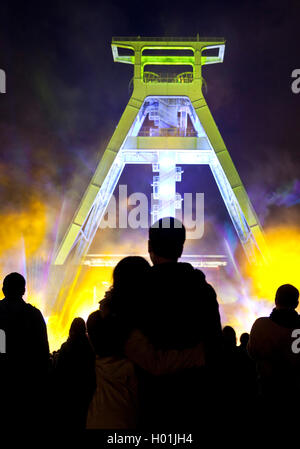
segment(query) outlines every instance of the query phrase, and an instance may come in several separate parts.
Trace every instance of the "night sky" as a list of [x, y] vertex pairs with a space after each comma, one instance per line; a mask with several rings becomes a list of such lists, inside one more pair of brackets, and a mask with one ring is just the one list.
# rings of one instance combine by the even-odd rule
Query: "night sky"
[[172, 1], [131, 2], [55, 1], [25, 2], [2, 1], [0, 8], [0, 68], [6, 71], [8, 93], [0, 95], [0, 190], [1, 214], [14, 210], [22, 210], [32, 195], [37, 195], [58, 211], [64, 197], [67, 201], [66, 216], [75, 210], [111, 135], [129, 99], [128, 85], [132, 77], [132, 66], [113, 63], [110, 44], [112, 36], [196, 36], [223, 36], [226, 40], [224, 63], [203, 68], [203, 74], [208, 86], [206, 98], [215, 120], [258, 214], [265, 227], [272, 223], [297, 222], [299, 216], [300, 186], [299, 178], [300, 158], [300, 94], [294, 94], [291, 89], [291, 72], [300, 67], [299, 27], [300, 19], [300, 1], [222, 1], [197, 2]]

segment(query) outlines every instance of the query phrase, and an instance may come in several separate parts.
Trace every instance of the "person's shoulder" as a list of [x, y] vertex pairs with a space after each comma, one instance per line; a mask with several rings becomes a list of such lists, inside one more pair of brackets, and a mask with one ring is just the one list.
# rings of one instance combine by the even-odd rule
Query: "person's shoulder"
[[271, 324], [272, 320], [268, 317], [260, 317], [256, 319], [254, 323], [255, 324], [259, 325], [262, 324], [268, 323], [270, 322]]
[[97, 331], [99, 324], [101, 321], [101, 314], [100, 310], [96, 310], [89, 315], [87, 320], [86, 323], [87, 328], [88, 332], [89, 335], [94, 332]]
[[252, 326], [251, 332], [255, 331], [261, 328], [265, 328], [268, 326], [272, 326], [272, 320], [268, 317], [258, 317], [254, 322]]
[[198, 268], [194, 268], [193, 275], [196, 282], [200, 285], [208, 289], [214, 291], [214, 289], [211, 284], [208, 283], [206, 279], [205, 273], [199, 269]]
[[93, 312], [88, 316], [87, 323], [91, 324], [93, 323], [101, 318], [101, 314], [100, 310], [97, 310]]
[[23, 299], [23, 304], [27, 309], [33, 311], [37, 311], [35, 310], [39, 311], [39, 309], [35, 306], [32, 304], [28, 302], [25, 302]]
[[197, 268], [194, 269], [194, 274], [200, 282], [201, 281], [207, 283], [206, 281], [206, 277], [204, 273], [204, 272]]
[[31, 315], [37, 319], [41, 320], [45, 320], [44, 319], [42, 312], [35, 306], [31, 304], [24, 301], [24, 306], [27, 312], [31, 314]]
[[212, 296], [216, 297], [216, 293], [214, 287], [210, 284], [207, 282], [205, 274], [200, 270], [198, 269], [194, 269], [194, 276], [196, 283], [206, 290], [206, 292]]
[[64, 353], [68, 351], [70, 344], [69, 346], [69, 342], [68, 340], [63, 343], [62, 344], [59, 350], [58, 351], [57, 356], [59, 357], [63, 355]]
[[25, 307], [33, 313], [37, 314], [41, 314], [41, 311], [35, 306], [30, 303], [28, 303], [24, 301]]

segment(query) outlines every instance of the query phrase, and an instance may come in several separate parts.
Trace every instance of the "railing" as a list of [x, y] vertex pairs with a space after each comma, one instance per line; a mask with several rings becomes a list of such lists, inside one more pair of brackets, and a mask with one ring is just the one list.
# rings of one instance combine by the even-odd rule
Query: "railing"
[[138, 136], [145, 137], [197, 137], [197, 132], [193, 129], [186, 129], [186, 130], [179, 128], [161, 128], [149, 127], [143, 126], [141, 130], [139, 131]]
[[[200, 268], [204, 267], [211, 268], [215, 268], [225, 266], [227, 265], [227, 256], [223, 255], [195, 255], [185, 254], [181, 256], [181, 262], [188, 262], [196, 268]], [[112, 267], [116, 265], [120, 260], [129, 254], [88, 254], [83, 263], [84, 265], [93, 266], [107, 266]], [[140, 254], [132, 253], [131, 256], [138, 256], [143, 257], [147, 259], [149, 258], [149, 254]]]
[[186, 72], [179, 74], [158, 74], [151, 72], [144, 72], [143, 81], [145, 83], [176, 83], [178, 84], [189, 83], [193, 82], [193, 73], [191, 72]]
[[223, 42], [226, 40], [222, 37], [202, 37], [198, 36], [188, 37], [170, 37], [166, 36], [162, 37], [144, 37], [138, 36], [130, 37], [126, 36], [128, 37], [114, 37], [112, 38], [112, 42], [119, 41], [145, 41], [149, 42], [153, 41], [158, 42], [162, 41], [167, 42], [199, 42], [197, 41], [206, 42]]

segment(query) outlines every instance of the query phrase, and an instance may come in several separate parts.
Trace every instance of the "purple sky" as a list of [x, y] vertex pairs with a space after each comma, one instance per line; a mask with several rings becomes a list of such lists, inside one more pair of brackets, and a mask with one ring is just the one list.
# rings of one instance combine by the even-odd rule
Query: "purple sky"
[[[101, 155], [128, 101], [128, 85], [132, 75], [132, 66], [113, 63], [110, 46], [111, 36], [195, 36], [224, 36], [226, 40], [225, 63], [204, 68], [203, 74], [208, 86], [206, 99], [231, 155], [256, 209], [265, 225], [283, 219], [297, 222], [299, 216], [300, 120], [300, 95], [293, 94], [291, 88], [291, 72], [300, 67], [299, 28], [300, 5], [298, 1], [236, 1], [184, 2], [180, 1], [124, 2], [75, 1], [27, 2], [21, 4], [12, 0], [0, 2], [0, 68], [5, 70], [7, 78], [7, 94], [0, 94], [0, 196], [2, 212], [24, 207], [27, 199], [34, 191], [57, 206], [64, 195], [68, 198], [70, 211], [77, 206]], [[223, 220], [221, 211], [217, 218]]]

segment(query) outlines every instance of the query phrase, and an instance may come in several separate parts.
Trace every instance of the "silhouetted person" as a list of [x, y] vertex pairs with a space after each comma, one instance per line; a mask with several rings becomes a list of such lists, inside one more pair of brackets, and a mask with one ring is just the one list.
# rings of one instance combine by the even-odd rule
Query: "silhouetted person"
[[222, 384], [222, 395], [224, 404], [225, 403], [231, 400], [234, 404], [238, 399], [238, 383], [239, 379], [238, 360], [237, 342], [236, 333], [232, 326], [227, 325], [223, 328], [222, 333], [222, 344], [223, 350], [222, 357], [223, 361], [222, 366], [222, 373], [220, 381]]
[[100, 302], [100, 310], [93, 313], [88, 318], [87, 325], [89, 337], [96, 354], [96, 390], [89, 408], [87, 423], [87, 428], [118, 429], [135, 428], [137, 424], [138, 390], [138, 383], [134, 364], [128, 360], [124, 354], [124, 347], [130, 333], [137, 325], [139, 305], [143, 300], [146, 276], [150, 269], [149, 263], [142, 257], [129, 256], [122, 259], [113, 270], [113, 285]]
[[234, 353], [236, 352], [237, 342], [236, 333], [234, 329], [230, 326], [225, 326], [223, 329], [222, 333], [223, 337], [223, 346], [226, 352], [230, 353], [228, 354]]
[[249, 340], [250, 334], [245, 332], [246, 333], [241, 334], [240, 339], [240, 344], [239, 348], [242, 350], [248, 351], [247, 350], [247, 345]]
[[[293, 352], [293, 343], [295, 339], [292, 335], [294, 329], [300, 329], [300, 318], [295, 309], [298, 305], [299, 291], [292, 285], [287, 284], [279, 287], [276, 293], [275, 300], [275, 307], [269, 317], [258, 318], [253, 325], [250, 334], [248, 345], [248, 351], [250, 355], [256, 363], [262, 403], [266, 406], [271, 414], [276, 413], [280, 408], [288, 410], [291, 406], [295, 405], [300, 398], [299, 382], [300, 376], [300, 359], [299, 354]], [[290, 412], [289, 416], [291, 419], [292, 415]]]
[[[247, 352], [246, 346], [249, 334], [243, 333], [240, 340], [244, 344], [237, 347], [237, 339], [235, 330], [230, 326], [225, 326], [223, 329], [223, 362], [221, 379], [223, 403], [233, 403], [239, 412], [235, 421], [242, 425], [250, 411], [252, 407], [252, 403], [256, 397], [256, 376], [255, 367]], [[224, 417], [226, 422], [226, 418], [230, 424], [231, 416]]]
[[113, 272], [113, 286], [106, 293], [104, 299], [100, 301], [100, 308], [104, 316], [108, 314], [111, 314], [122, 318], [122, 322], [127, 325], [128, 330], [135, 328], [139, 319], [139, 311], [143, 301], [148, 274], [150, 270], [150, 265], [144, 257], [134, 256], [128, 256], [119, 261]]
[[77, 430], [85, 428], [86, 417], [89, 403], [95, 388], [95, 357], [94, 352], [87, 336], [85, 321], [81, 318], [75, 318], [71, 324], [67, 341], [63, 343], [55, 358], [54, 375], [54, 390], [55, 392], [54, 417], [53, 425], [57, 425], [66, 429], [72, 429]]
[[137, 424], [138, 408], [138, 383], [134, 365], [124, 355], [124, 348], [125, 342], [128, 336], [128, 328], [117, 317], [110, 314], [105, 314], [99, 310], [90, 315], [87, 322], [88, 333], [92, 344], [96, 353], [96, 389], [90, 404], [87, 419], [87, 429], [131, 429], [135, 428]]
[[206, 282], [204, 273], [194, 268], [189, 263], [177, 263], [182, 254], [186, 233], [182, 223], [172, 217], [161, 219], [150, 228], [148, 247], [150, 257], [154, 265], [150, 270], [144, 297], [141, 323], [143, 331], [155, 348], [165, 350], [191, 348], [200, 342], [204, 344], [207, 368], [194, 368], [170, 375], [155, 377], [144, 373], [141, 377], [142, 392], [141, 403], [142, 408], [141, 421], [141, 427], [147, 428], [180, 429], [185, 429], [199, 426], [199, 422], [207, 417], [209, 404], [212, 404], [214, 391], [208, 386], [208, 369], [213, 367], [219, 354], [221, 339], [221, 330], [220, 319], [215, 290]]
[[240, 337], [240, 344], [237, 348], [238, 360], [238, 370], [239, 374], [238, 389], [238, 393], [240, 398], [248, 409], [252, 408], [257, 400], [258, 389], [257, 388], [257, 383], [256, 366], [254, 361], [250, 357], [248, 353], [247, 346], [250, 337], [249, 333], [244, 332]]
[[18, 273], [11, 273], [5, 277], [2, 289], [5, 297], [0, 302], [0, 329], [4, 330], [6, 338], [6, 353], [1, 355], [1, 412], [5, 411], [5, 419], [8, 425], [19, 426], [35, 426], [43, 423], [46, 419], [45, 415], [46, 387], [49, 364], [49, 351], [46, 324], [40, 311], [23, 300], [26, 284], [24, 277]]
[[96, 360], [96, 371], [97, 387], [89, 407], [87, 422], [87, 429], [126, 429], [136, 427], [138, 416], [138, 379], [136, 367], [139, 367], [156, 376], [179, 371], [188, 367], [203, 366], [205, 362], [203, 346], [199, 345], [192, 349], [163, 351], [155, 349], [139, 329], [139, 313], [144, 300], [150, 266], [144, 258], [131, 256], [123, 259], [116, 266], [113, 273], [113, 285], [100, 303], [100, 309], [89, 316], [87, 323], [89, 337], [97, 355]]

